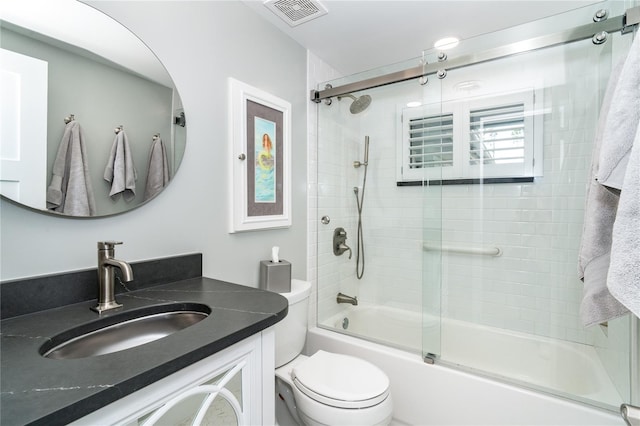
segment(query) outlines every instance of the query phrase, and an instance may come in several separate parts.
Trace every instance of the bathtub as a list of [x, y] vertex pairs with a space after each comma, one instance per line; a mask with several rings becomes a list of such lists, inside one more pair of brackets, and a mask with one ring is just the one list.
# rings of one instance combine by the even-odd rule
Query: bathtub
[[[363, 305], [356, 307], [347, 307], [344, 312], [309, 330], [306, 349], [307, 353], [313, 353], [319, 349], [354, 355], [370, 361], [382, 368], [390, 378], [394, 405], [394, 418], [397, 424], [428, 425], [621, 425], [622, 420], [617, 413], [578, 403], [562, 397], [572, 395], [589, 400], [601, 401], [604, 405], [619, 406], [620, 398], [591, 347], [513, 332], [446, 319], [442, 321], [442, 360], [433, 365], [425, 364], [421, 358], [422, 326], [420, 313], [384, 307]], [[427, 324], [426, 333], [437, 331], [438, 321], [432, 321], [431, 331]], [[378, 343], [354, 337], [362, 333]], [[465, 368], [450, 368], [456, 363]], [[491, 372], [492, 378], [485, 377], [485, 372]], [[474, 368], [483, 374], [474, 374]]]

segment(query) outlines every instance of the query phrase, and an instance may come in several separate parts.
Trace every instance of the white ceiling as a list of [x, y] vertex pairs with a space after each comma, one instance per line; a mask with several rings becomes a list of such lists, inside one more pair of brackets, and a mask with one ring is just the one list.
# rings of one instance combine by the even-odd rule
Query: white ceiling
[[377, 0], [320, 0], [328, 10], [328, 14], [292, 28], [262, 4], [262, 0], [244, 0], [247, 6], [343, 74], [347, 75], [419, 57], [422, 51], [431, 48], [436, 40], [446, 36], [454, 36], [462, 40], [475, 36], [514, 26], [598, 2], [594, 0]]

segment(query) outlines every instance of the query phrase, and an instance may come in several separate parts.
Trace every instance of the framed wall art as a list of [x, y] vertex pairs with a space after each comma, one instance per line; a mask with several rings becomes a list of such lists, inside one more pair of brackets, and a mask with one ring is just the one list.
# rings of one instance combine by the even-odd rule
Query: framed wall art
[[245, 231], [287, 227], [291, 226], [291, 121], [291, 103], [230, 77], [229, 81], [231, 145], [231, 157], [230, 233]]

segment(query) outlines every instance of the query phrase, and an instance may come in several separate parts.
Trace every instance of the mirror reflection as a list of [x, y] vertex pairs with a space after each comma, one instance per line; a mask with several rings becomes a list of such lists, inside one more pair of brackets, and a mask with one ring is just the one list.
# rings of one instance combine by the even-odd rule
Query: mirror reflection
[[186, 122], [180, 98], [167, 72], [152, 52], [129, 30], [98, 10], [74, 0], [3, 0], [0, 18], [0, 161], [0, 192], [2, 196], [29, 207], [60, 215], [78, 217], [114, 215], [135, 208], [157, 196], [175, 175], [183, 155], [186, 142]]

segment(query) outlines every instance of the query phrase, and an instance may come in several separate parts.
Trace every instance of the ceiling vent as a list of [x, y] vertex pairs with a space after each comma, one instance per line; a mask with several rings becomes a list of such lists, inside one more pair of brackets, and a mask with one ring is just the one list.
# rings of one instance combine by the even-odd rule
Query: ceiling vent
[[328, 9], [317, 0], [266, 0], [263, 4], [289, 25], [293, 27], [309, 21], [324, 15], [328, 13]]

